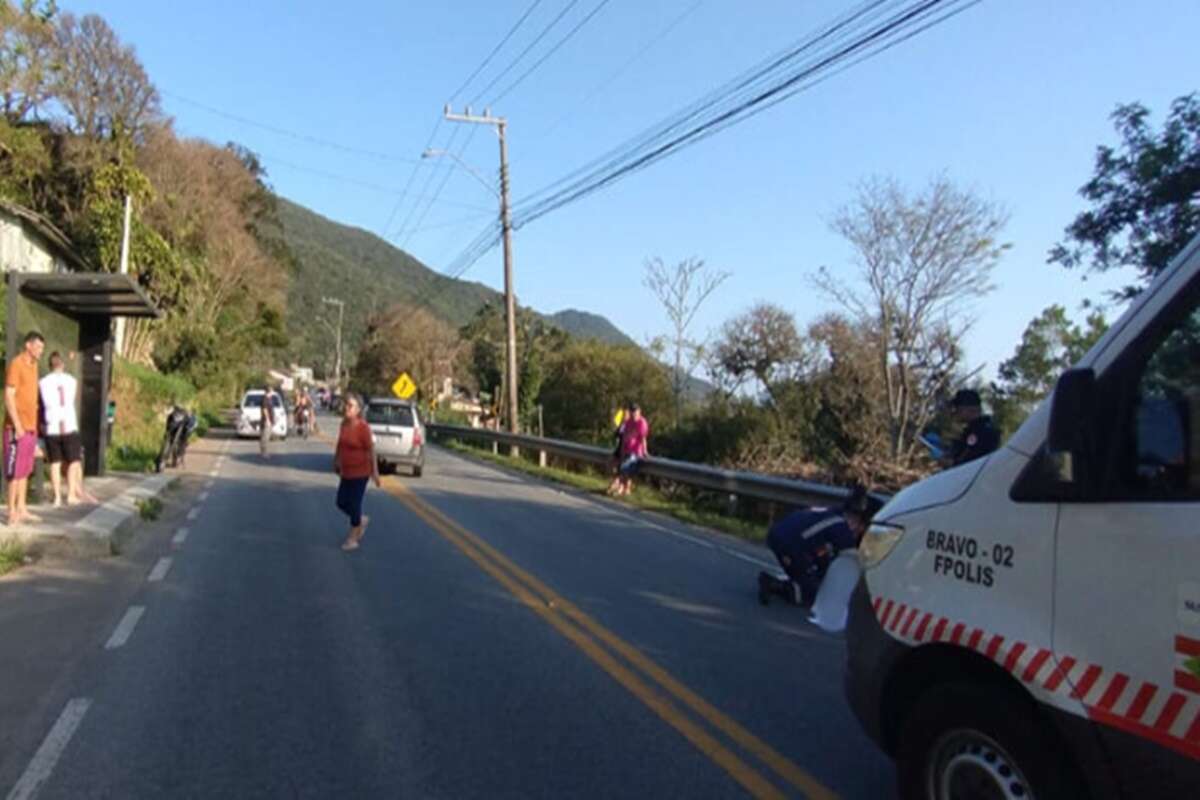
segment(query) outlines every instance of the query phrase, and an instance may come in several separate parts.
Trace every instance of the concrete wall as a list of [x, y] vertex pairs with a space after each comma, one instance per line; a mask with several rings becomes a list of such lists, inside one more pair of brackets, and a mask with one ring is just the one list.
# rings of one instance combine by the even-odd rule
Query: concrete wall
[[67, 271], [65, 264], [54, 256], [51, 250], [42, 239], [26, 230], [19, 220], [0, 210], [0, 270], [30, 273], [55, 273]]

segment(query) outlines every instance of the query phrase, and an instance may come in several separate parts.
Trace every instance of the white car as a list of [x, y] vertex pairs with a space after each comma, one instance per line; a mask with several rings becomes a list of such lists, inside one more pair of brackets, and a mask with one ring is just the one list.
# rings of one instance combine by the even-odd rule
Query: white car
[[1200, 240], [1198, 235], [1135, 301], [1075, 367], [1062, 375], [1053, 394], [998, 451], [906, 487], [879, 512], [859, 547], [863, 574], [850, 604], [845, 685], [852, 706], [867, 732], [897, 761], [903, 798], [1200, 798], [1200, 425]]
[[[243, 438], [257, 438], [259, 435], [264, 394], [262, 389], [246, 391], [240, 404], [237, 422], [237, 435]], [[289, 428], [288, 414], [281, 396], [275, 392], [271, 392], [271, 400], [273, 412], [272, 433], [273, 438], [286, 439]]]
[[424, 461], [424, 429], [415, 405], [406, 401], [384, 398], [368, 400], [365, 416], [373, 434], [376, 456], [381, 472], [388, 472], [400, 464], [409, 467], [414, 477], [422, 476]]

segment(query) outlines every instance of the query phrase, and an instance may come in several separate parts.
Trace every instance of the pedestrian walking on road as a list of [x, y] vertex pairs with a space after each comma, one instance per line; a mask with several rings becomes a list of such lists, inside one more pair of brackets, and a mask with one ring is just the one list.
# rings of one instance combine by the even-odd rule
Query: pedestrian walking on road
[[83, 488], [82, 447], [76, 408], [77, 382], [75, 377], [65, 371], [65, 361], [56, 350], [50, 354], [49, 361], [51, 372], [38, 382], [45, 421], [45, 441], [47, 458], [50, 468], [55, 508], [63, 504], [64, 477], [66, 486], [66, 505], [99, 502]]
[[620, 462], [617, 474], [607, 492], [615, 496], [625, 496], [630, 494], [633, 488], [633, 480], [643, 460], [648, 457], [648, 439], [650, 431], [649, 425], [638, 404], [632, 402], [620, 428]]
[[270, 387], [266, 387], [262, 399], [262, 405], [260, 419], [260, 453], [264, 459], [269, 459], [269, 448], [275, 417], [275, 410], [273, 404], [274, 395]]
[[3, 435], [4, 474], [8, 482], [7, 505], [9, 525], [41, 520], [27, 510], [28, 477], [33, 473], [37, 445], [38, 411], [38, 364], [44, 348], [44, 338], [34, 330], [25, 335], [23, 351], [14, 358], [7, 368], [5, 388], [5, 419]]
[[350, 532], [341, 547], [346, 551], [357, 550], [370, 519], [362, 513], [363, 503], [368, 481], [373, 481], [377, 489], [381, 485], [370, 427], [362, 417], [362, 402], [356, 394], [348, 393], [343, 400], [343, 416], [334, 458], [334, 470], [340, 477], [336, 501], [337, 507], [350, 518]]

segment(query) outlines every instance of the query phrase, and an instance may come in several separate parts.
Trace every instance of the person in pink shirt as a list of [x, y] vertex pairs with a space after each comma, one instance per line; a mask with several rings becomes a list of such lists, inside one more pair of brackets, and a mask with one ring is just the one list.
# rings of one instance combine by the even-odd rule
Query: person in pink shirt
[[632, 481], [641, 461], [648, 456], [648, 439], [650, 430], [648, 422], [637, 404], [632, 404], [621, 426], [620, 463], [617, 474], [608, 490], [610, 494], [618, 496], [628, 495], [634, 486]]

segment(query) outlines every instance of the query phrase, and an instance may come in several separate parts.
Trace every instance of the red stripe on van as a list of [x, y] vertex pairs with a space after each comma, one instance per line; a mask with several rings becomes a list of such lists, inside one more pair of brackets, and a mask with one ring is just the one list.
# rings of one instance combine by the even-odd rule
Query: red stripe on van
[[1055, 692], [1067, 676], [1076, 663], [1075, 659], [1071, 657], [1065, 657], [1059, 664], [1044, 684], [1044, 688], [1048, 691]]
[[931, 639], [934, 641], [941, 641], [948, 626], [949, 622], [944, 616], [938, 622], [932, 634]]
[[1175, 651], [1186, 656], [1200, 657], [1200, 640], [1180, 635], [1175, 635]]
[[1026, 649], [1026, 644], [1018, 642], [1013, 645], [1004, 663], [1004, 669], [1009, 672], [1014, 672], [1019, 659]]
[[1004, 637], [998, 634], [993, 636], [989, 643], [985, 652], [985, 656], [990, 659], [994, 660], [1000, 648], [1004, 641]]
[[1110, 682], [1107, 689], [1099, 701], [1098, 706], [1106, 711], [1111, 710], [1113, 706], [1118, 700], [1129, 682], [1128, 676], [1122, 673], [1117, 673]]
[[1200, 679], [1190, 673], [1176, 669], [1174, 673], [1174, 685], [1178, 688], [1194, 693], [1200, 694]]
[[957, 623], [954, 628], [951, 638], [951, 642], [954, 644], [959, 644], [962, 636], [965, 631], [965, 627], [963, 623]]
[[925, 633], [933, 617], [932, 613], [926, 612], [915, 632], [914, 636], [917, 641], [923, 641]]
[[1127, 717], [1133, 720], [1140, 720], [1143, 715], [1157, 693], [1157, 687], [1148, 683], [1143, 683], [1125, 715]]
[[1025, 682], [1032, 682], [1050, 656], [1050, 652], [1045, 649], [1040, 649], [1035, 655], [1020, 678]]
[[1102, 673], [1101, 668], [1095, 665], [1090, 665], [1084, 673], [1078, 684], [1071, 693], [1071, 696], [1076, 699], [1082, 699], [1087, 695]]
[[919, 609], [913, 608], [910, 612], [901, 632], [901, 637], [908, 637], [909, 631], [919, 612]]
[[888, 618], [894, 607], [894, 601], [889, 599], [885, 604], [883, 613], [879, 616], [880, 625], [886, 629]]
[[892, 632], [896, 632], [900, 621], [907, 611], [907, 605], [900, 603], [894, 611], [887, 628]]
[[1161, 712], [1153, 727], [1157, 730], [1163, 732], [1167, 732], [1172, 726], [1177, 718], [1185, 703], [1185, 696], [1176, 692], [1171, 695]]
[[966, 645], [969, 649], [976, 650], [983, 635], [983, 631], [979, 629], [975, 629], [972, 633]]

